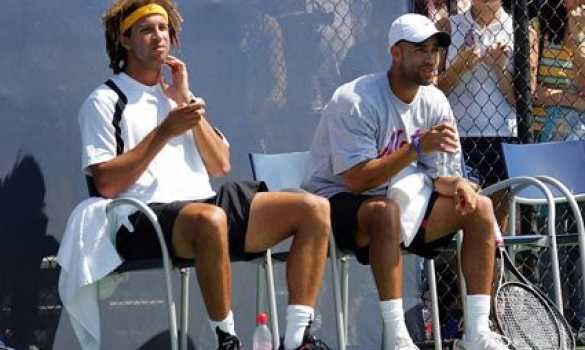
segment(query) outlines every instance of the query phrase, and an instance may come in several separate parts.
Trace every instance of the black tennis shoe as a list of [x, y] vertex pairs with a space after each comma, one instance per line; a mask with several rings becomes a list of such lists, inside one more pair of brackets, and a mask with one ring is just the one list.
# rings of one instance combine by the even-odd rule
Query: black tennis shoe
[[216, 333], [218, 341], [219, 347], [218, 345], [218, 350], [239, 350], [243, 349], [240, 340], [234, 335], [224, 332], [217, 327], [216, 328]]
[[[312, 335], [310, 330], [312, 321], [305, 329], [304, 335], [302, 344], [294, 350], [333, 350], [329, 346], [319, 339], [313, 335]], [[284, 345], [284, 341], [282, 341], [279, 350], [285, 350]]]

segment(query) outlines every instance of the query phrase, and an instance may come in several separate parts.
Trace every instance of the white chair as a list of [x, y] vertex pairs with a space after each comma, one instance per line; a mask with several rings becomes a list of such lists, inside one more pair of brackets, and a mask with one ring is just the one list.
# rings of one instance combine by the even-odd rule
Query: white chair
[[[254, 179], [265, 181], [270, 191], [299, 191], [301, 185], [310, 160], [310, 152], [292, 152], [274, 154], [252, 153], [249, 156]], [[342, 350], [346, 348], [347, 341], [349, 292], [349, 260], [350, 254], [339, 251], [331, 234], [329, 249], [329, 256], [331, 260], [335, 312], [338, 341], [338, 349]], [[434, 264], [433, 260], [427, 260], [427, 270], [431, 293], [432, 305], [434, 342], [436, 350], [441, 350], [441, 339], [439, 322], [437, 288], [436, 284]]]
[[[160, 246], [162, 259], [152, 259], [130, 260], [126, 261], [114, 272], [118, 273], [163, 268], [165, 279], [166, 294], [171, 350], [186, 350], [188, 345], [189, 313], [189, 277], [191, 269], [195, 266], [195, 259], [176, 259], [172, 261], [169, 256], [167, 246], [159, 223], [156, 215], [144, 202], [131, 198], [118, 198], [113, 200], [107, 205], [106, 212], [110, 222], [114, 222], [116, 208], [123, 206], [130, 206], [145, 215], [154, 227]], [[268, 250], [263, 258], [253, 260], [258, 266], [264, 270], [269, 286], [267, 290], [258, 280], [256, 300], [258, 304], [265, 292], [269, 294], [271, 316], [277, 321], [277, 317], [275, 313], [276, 306], [273, 275], [271, 260], [265, 257], [270, 257], [270, 250]], [[180, 274], [180, 314], [177, 320], [176, 309], [171, 278], [171, 270], [178, 270]], [[91, 196], [99, 196], [99, 192], [95, 189], [92, 179], [87, 177], [88, 190]], [[274, 346], [276, 350], [279, 344], [278, 333], [276, 333]], [[110, 235], [115, 242], [115, 232], [111, 232]]]

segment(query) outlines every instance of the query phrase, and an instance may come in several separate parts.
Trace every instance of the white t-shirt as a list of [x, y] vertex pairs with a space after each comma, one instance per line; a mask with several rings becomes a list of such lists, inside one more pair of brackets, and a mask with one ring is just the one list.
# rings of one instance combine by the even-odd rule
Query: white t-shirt
[[[192, 133], [189, 131], [170, 140], [159, 152], [136, 182], [119, 195], [139, 199], [148, 203], [158, 202], [166, 203], [178, 200], [192, 200], [208, 198], [216, 195], [211, 187], [208, 174], [194, 141]], [[176, 103], [165, 96], [159, 85], [149, 86], [141, 84], [124, 73], [113, 76], [112, 80], [126, 96], [128, 100], [119, 124], [125, 152], [134, 148], [143, 138], [163, 121]], [[118, 95], [109, 87], [104, 84], [93, 91], [83, 104], [79, 113], [82, 147], [82, 170], [90, 176], [88, 166], [108, 161], [116, 157], [116, 140], [113, 122]]]
[[[448, 98], [458, 122], [460, 135], [464, 137], [509, 137], [517, 134], [515, 109], [508, 102], [497, 85], [497, 75], [485, 63], [480, 63], [471, 70], [467, 70], [456, 83], [448, 94]], [[450, 17], [451, 37], [451, 44], [448, 50], [446, 63], [447, 67], [451, 65], [464, 45], [474, 44], [479, 46], [481, 56], [485, 55], [487, 48], [499, 42], [513, 48], [513, 19], [501, 8], [497, 18], [482, 30], [472, 17], [470, 10], [455, 16]], [[512, 60], [509, 56], [507, 64], [507, 70], [512, 71]]]
[[[341, 174], [358, 164], [396, 151], [402, 144], [411, 142], [411, 138], [419, 129], [422, 133], [442, 121], [453, 120], [452, 111], [444, 94], [434, 86], [420, 86], [416, 98], [410, 104], [406, 104], [393, 94], [390, 90], [386, 72], [363, 76], [339, 87], [323, 111], [322, 117], [316, 131], [311, 150], [311, 165], [303, 185], [307, 190], [329, 198], [340, 192], [350, 192], [345, 185]], [[419, 160], [412, 163], [397, 175], [421, 171], [432, 178], [437, 178], [437, 169], [438, 153], [433, 152], [422, 156]], [[386, 196], [388, 182], [369, 190], [363, 194]], [[460, 175], [460, 151], [452, 156], [454, 175]]]

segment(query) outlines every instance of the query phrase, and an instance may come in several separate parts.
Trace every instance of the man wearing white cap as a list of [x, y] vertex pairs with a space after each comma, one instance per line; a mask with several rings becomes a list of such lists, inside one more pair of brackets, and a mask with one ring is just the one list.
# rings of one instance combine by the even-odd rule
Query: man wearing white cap
[[[445, 95], [431, 84], [436, 76], [440, 50], [450, 44], [449, 34], [439, 31], [427, 17], [407, 13], [394, 21], [389, 32], [389, 49], [393, 60], [389, 71], [362, 76], [339, 87], [325, 108], [311, 148], [311, 166], [304, 185], [306, 189], [328, 198], [331, 205], [332, 225], [337, 244], [342, 250], [353, 251], [361, 264], [371, 264], [378, 291], [384, 327], [384, 349], [416, 349], [405, 325], [402, 301], [402, 262], [400, 248], [428, 258], [436, 257], [439, 248], [447, 244], [459, 228], [464, 231], [462, 259], [468, 294], [466, 300], [467, 321], [464, 339], [459, 344], [470, 350], [499, 349], [503, 347], [489, 328], [490, 294], [495, 252], [494, 231], [495, 220], [491, 200], [477, 193], [477, 186], [461, 178], [460, 147], [451, 109]], [[446, 157], [451, 159], [448, 169], [438, 162]]]

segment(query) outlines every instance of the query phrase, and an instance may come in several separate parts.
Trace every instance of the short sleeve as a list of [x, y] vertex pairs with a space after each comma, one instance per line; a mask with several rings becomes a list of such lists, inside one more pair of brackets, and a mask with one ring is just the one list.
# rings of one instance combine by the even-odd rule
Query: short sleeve
[[116, 156], [115, 131], [112, 123], [115, 107], [115, 102], [106, 98], [102, 98], [92, 95], [83, 104], [79, 113], [79, 121], [81, 134], [82, 152], [82, 158], [81, 162], [82, 170], [87, 173], [87, 167], [99, 163], [111, 160]]
[[330, 137], [330, 143], [332, 158], [333, 172], [338, 175], [348, 170], [358, 164], [364, 161], [376, 158], [377, 152], [375, 117], [369, 109], [362, 105], [345, 101], [337, 101], [329, 104], [324, 112]]

